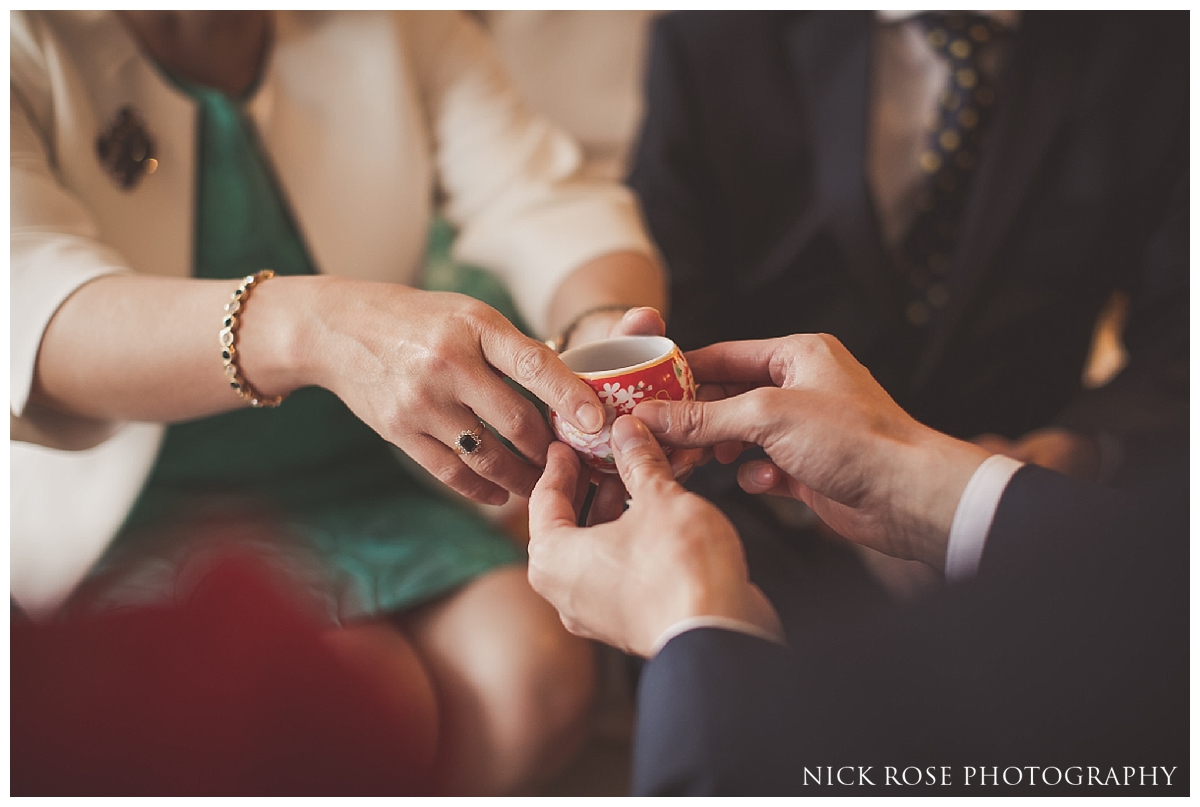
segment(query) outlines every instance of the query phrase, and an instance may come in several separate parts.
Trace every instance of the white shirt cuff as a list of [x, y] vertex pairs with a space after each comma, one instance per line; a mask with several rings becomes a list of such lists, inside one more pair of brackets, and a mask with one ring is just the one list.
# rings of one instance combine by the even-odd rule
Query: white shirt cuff
[[1024, 464], [1020, 461], [1001, 455], [993, 455], [983, 462], [970, 479], [958, 503], [949, 534], [945, 566], [945, 575], [948, 582], [956, 582], [971, 579], [977, 572], [986, 542], [1001, 496], [1015, 472]]
[[739, 632], [760, 638], [781, 645], [785, 644], [779, 636], [754, 624], [731, 618], [716, 616], [698, 616], [683, 619], [673, 624], [660, 635], [654, 644], [649, 654], [651, 658], [657, 655], [670, 640], [688, 631], [701, 628], [715, 628]]

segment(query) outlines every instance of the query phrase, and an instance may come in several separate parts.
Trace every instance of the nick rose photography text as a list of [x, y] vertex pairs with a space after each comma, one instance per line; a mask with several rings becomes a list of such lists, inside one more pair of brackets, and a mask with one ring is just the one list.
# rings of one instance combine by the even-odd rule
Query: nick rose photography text
[[803, 768], [803, 785], [836, 786], [948, 786], [952, 785], [967, 786], [1111, 786], [1126, 787], [1171, 785], [1177, 767], [1147, 766], [1098, 767], [1094, 766], [1031, 766], [928, 766], [924, 767], [862, 766], [821, 766]]

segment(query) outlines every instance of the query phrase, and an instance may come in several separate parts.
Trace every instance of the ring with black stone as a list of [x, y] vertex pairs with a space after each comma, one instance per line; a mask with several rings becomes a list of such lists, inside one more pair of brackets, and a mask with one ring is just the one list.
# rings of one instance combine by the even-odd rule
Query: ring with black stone
[[479, 429], [473, 430], [464, 430], [458, 435], [454, 442], [454, 448], [456, 452], [461, 455], [468, 455], [473, 453], [478, 450], [482, 443], [482, 435]]

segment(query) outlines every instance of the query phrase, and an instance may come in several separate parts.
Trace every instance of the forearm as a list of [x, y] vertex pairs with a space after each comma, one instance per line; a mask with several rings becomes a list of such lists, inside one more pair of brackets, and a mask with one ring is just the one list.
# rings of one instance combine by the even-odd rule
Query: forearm
[[[205, 280], [110, 274], [85, 284], [68, 297], [48, 325], [40, 345], [31, 401], [58, 411], [96, 419], [175, 422], [246, 406], [231, 389], [223, 368], [218, 337], [226, 303], [241, 280]], [[277, 277], [255, 288], [242, 313], [238, 334], [238, 363], [257, 390], [264, 395], [281, 395], [305, 383], [305, 368], [300, 367], [295, 353], [297, 320], [292, 312], [304, 309], [302, 299], [313, 294], [323, 278]]]
[[[666, 297], [664, 272], [657, 262], [644, 254], [632, 251], [623, 251], [604, 255], [583, 264], [567, 276], [551, 300], [548, 318], [549, 334], [557, 334], [587, 311], [605, 305], [633, 307], [646, 306], [654, 308], [665, 316]], [[581, 320], [575, 332], [580, 341], [607, 336], [609, 327], [623, 316], [619, 309], [589, 315]]]

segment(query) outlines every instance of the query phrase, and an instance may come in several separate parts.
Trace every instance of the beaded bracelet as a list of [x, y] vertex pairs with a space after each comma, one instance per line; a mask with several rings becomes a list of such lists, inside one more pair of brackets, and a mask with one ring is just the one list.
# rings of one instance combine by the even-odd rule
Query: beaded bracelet
[[274, 277], [273, 270], [266, 269], [252, 275], [246, 276], [232, 295], [230, 302], [224, 306], [225, 315], [219, 337], [222, 350], [221, 354], [225, 373], [233, 390], [252, 407], [263, 408], [277, 407], [286, 396], [265, 397], [259, 394], [244, 376], [238, 366], [236, 345], [239, 322], [238, 315], [256, 285]]

